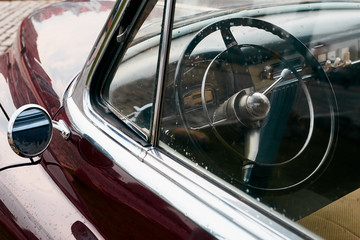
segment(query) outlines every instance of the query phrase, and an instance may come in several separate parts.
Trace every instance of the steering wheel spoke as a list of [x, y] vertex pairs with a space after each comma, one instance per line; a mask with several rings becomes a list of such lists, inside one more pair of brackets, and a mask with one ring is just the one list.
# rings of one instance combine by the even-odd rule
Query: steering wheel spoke
[[223, 40], [227, 49], [228, 49], [238, 44], [235, 38], [230, 29], [230, 27], [225, 27], [220, 29], [222, 37]]
[[[176, 67], [174, 88], [178, 111], [185, 128], [194, 129], [189, 124], [189, 119], [194, 120], [193, 112], [184, 108], [183, 86], [185, 82], [182, 78], [188, 58], [197, 46], [212, 33], [220, 31], [222, 39], [225, 45], [225, 49], [215, 54], [205, 69], [202, 77], [197, 77], [198, 83], [190, 83], [200, 86], [201, 102], [204, 117], [199, 117], [206, 127], [197, 129], [208, 129], [214, 138], [234, 155], [234, 163], [239, 166], [226, 169], [219, 163], [216, 171], [228, 176], [242, 186], [249, 188], [272, 191], [288, 190], [309, 182], [321, 173], [331, 159], [331, 151], [336, 139], [336, 114], [337, 108], [335, 96], [330, 82], [320, 64], [305, 45], [284, 29], [263, 20], [247, 18], [232, 18], [219, 21], [209, 25], [198, 32], [189, 43], [180, 57]], [[266, 32], [265, 38], [271, 36], [268, 44], [255, 44], [252, 37], [250, 43], [246, 43], [246, 35], [243, 31], [241, 45], [234, 34], [238, 31], [230, 31], [232, 27], [247, 28], [252, 28], [251, 34], [257, 29], [261, 33]], [[268, 65], [276, 66], [276, 74], [281, 76], [277, 79], [261, 79], [261, 71]], [[294, 56], [301, 61], [302, 72], [298, 72], [295, 65], [290, 64], [297, 61], [291, 61]], [[331, 127], [326, 131], [321, 128], [325, 124]], [[255, 84], [253, 79], [259, 79], [264, 82]], [[209, 92], [209, 86], [218, 86]], [[296, 173], [294, 177], [289, 169], [293, 169]], [[279, 47], [274, 47], [274, 43], [283, 44]], [[212, 159], [214, 162], [222, 160]], [[308, 78], [303, 80], [303, 75]]]

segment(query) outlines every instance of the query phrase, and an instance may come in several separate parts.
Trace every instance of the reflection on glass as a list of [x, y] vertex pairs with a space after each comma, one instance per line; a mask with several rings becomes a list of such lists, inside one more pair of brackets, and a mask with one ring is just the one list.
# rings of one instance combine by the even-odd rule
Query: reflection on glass
[[148, 135], [152, 119], [151, 113], [153, 109], [152, 104], [154, 97], [154, 93], [160, 38], [161, 20], [162, 20], [164, 4], [160, 0], [152, 9], [148, 16], [144, 16], [144, 21], [137, 32], [126, 51], [119, 61], [118, 65], [114, 74], [106, 83], [102, 91], [102, 95], [109, 105], [110, 109], [123, 120], [129, 123], [132, 128], [140, 129]]
[[21, 155], [28, 156], [35, 156], [41, 153], [47, 146], [51, 140], [52, 134], [51, 120], [46, 113], [39, 109], [33, 108], [29, 108], [20, 113], [16, 119], [13, 125], [12, 132], [12, 144], [17, 150]]
[[[351, 3], [347, 8], [342, 4], [325, 2], [296, 4], [293, 0], [282, 6], [277, 1], [249, 1], [245, 3], [237, 1], [216, 1], [217, 5], [201, 1], [185, 1], [177, 2], [170, 53], [163, 106], [159, 146], [191, 166], [207, 173], [221, 186], [232, 186], [296, 221], [307, 218], [326, 206], [331, 206], [336, 200], [360, 188], [359, 162], [360, 124], [359, 103], [360, 89], [359, 72], [360, 66], [359, 33], [360, 10]], [[261, 107], [244, 104], [242, 96], [253, 96], [264, 92], [270, 103], [270, 108], [265, 118], [253, 117]], [[198, 11], [195, 15], [181, 18], [189, 6]], [[285, 69], [289, 69], [288, 73], [280, 77]], [[216, 12], [209, 7], [222, 9]], [[315, 232], [327, 239], [327, 235]], [[266, 7], [277, 3], [276, 7]]]

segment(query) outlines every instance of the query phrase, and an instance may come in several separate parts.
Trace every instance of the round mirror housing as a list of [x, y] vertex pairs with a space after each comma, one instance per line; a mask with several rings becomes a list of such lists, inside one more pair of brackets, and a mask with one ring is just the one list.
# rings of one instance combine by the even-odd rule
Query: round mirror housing
[[37, 105], [32, 104], [28, 104], [23, 106], [16, 110], [14, 114], [11, 117], [8, 124], [8, 141], [11, 147], [15, 153], [23, 157], [34, 157], [39, 155], [46, 150], [52, 138], [53, 128], [52, 120], [49, 115], [45, 109]]

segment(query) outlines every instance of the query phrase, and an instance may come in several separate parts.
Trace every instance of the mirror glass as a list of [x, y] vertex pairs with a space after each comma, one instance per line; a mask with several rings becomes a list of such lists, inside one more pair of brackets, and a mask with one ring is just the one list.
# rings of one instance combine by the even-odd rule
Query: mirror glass
[[24, 157], [32, 157], [36, 156], [40, 154], [46, 149], [50, 142], [52, 137], [52, 122], [50, 117], [46, 111], [39, 106], [33, 105], [26, 105], [16, 111], [10, 120], [9, 124], [8, 135], [9, 144], [15, 152], [17, 154]]

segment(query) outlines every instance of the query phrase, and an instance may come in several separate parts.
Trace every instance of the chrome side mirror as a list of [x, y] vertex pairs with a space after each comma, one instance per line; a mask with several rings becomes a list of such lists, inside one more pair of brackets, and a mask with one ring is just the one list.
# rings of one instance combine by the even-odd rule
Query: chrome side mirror
[[15, 153], [23, 157], [34, 157], [39, 155], [46, 150], [52, 138], [53, 132], [53, 128], [59, 129], [66, 140], [67, 138], [68, 140], [70, 132], [66, 125], [62, 122], [58, 123], [52, 121], [50, 116], [45, 109], [40, 106], [33, 104], [29, 104], [23, 106], [16, 110], [14, 114], [11, 117], [8, 124], [8, 142]]

